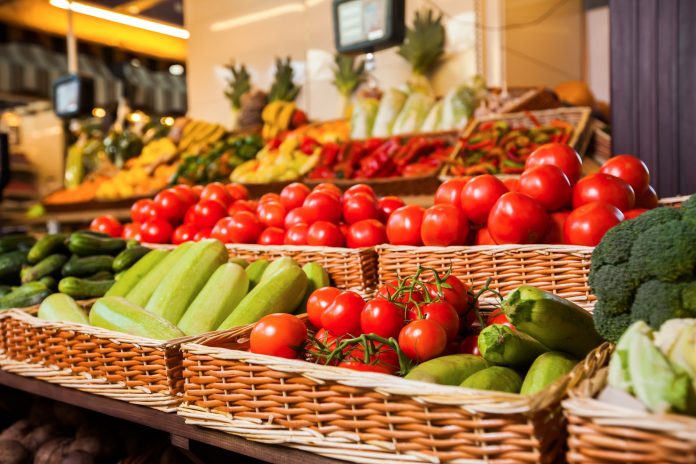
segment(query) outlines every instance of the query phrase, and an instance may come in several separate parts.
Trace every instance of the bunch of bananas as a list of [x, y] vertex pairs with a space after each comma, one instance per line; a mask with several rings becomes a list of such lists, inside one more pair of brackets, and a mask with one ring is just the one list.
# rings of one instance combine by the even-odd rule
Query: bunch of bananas
[[267, 139], [275, 137], [283, 131], [290, 129], [293, 114], [296, 110], [296, 104], [292, 102], [277, 100], [267, 103], [262, 112], [262, 119], [264, 124], [262, 130], [262, 138]]
[[268, 143], [262, 150], [258, 152], [255, 159], [244, 162], [235, 169], [230, 177], [232, 182], [249, 183], [265, 183], [277, 181], [288, 181], [297, 179], [311, 171], [319, 161], [321, 149], [319, 145], [310, 149], [302, 150], [298, 136], [288, 136], [279, 146], [275, 147]]

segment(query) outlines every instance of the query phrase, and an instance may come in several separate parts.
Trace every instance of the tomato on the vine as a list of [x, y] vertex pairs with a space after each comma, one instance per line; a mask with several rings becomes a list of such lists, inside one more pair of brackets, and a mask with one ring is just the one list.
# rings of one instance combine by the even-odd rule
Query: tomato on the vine
[[475, 177], [464, 186], [461, 193], [461, 206], [467, 218], [477, 224], [486, 224], [490, 212], [493, 207], [501, 196], [509, 190], [502, 181], [494, 176], [486, 174]]
[[140, 232], [142, 241], [148, 243], [156, 243], [161, 244], [170, 243], [171, 238], [173, 231], [172, 226], [166, 220], [159, 218], [151, 218], [142, 224]]
[[346, 238], [347, 246], [351, 248], [355, 248], [372, 247], [387, 242], [386, 228], [382, 223], [374, 219], [367, 219], [355, 223], [350, 226], [345, 234]]
[[635, 194], [632, 187], [622, 179], [605, 173], [599, 172], [580, 179], [573, 190], [573, 208], [578, 208], [586, 204], [599, 201], [613, 205], [622, 211], [627, 211], [631, 209], [635, 206]]
[[400, 198], [396, 196], [386, 196], [378, 199], [377, 204], [379, 211], [379, 219], [382, 223], [386, 223], [393, 212], [401, 207], [405, 206], [404, 201]]
[[363, 372], [369, 372], [389, 374], [393, 373], [395, 371], [382, 364], [372, 363], [366, 364], [361, 361], [342, 361], [337, 365], [340, 367]]
[[123, 227], [118, 219], [112, 215], [103, 215], [98, 217], [97, 217], [91, 221], [89, 229], [93, 231], [100, 232], [104, 233], [112, 237], [120, 237], [123, 233]]
[[346, 223], [351, 224], [368, 219], [376, 219], [379, 215], [379, 210], [375, 198], [364, 192], [358, 191], [353, 193], [349, 197], [346, 193], [343, 200], [343, 217]]
[[488, 229], [493, 240], [499, 244], [527, 244], [538, 243], [543, 237], [548, 225], [549, 218], [547, 212], [538, 202], [526, 195], [516, 192], [509, 192], [500, 197], [491, 211], [488, 220]]
[[528, 196], [535, 200], [549, 212], [558, 210], [568, 205], [570, 201], [572, 193], [571, 184], [567, 177], [560, 168], [552, 165], [539, 165], [524, 171], [519, 178], [519, 192]]
[[376, 296], [405, 305], [411, 305], [415, 302], [419, 303], [424, 301], [424, 294], [421, 286], [414, 286], [412, 291], [408, 288], [412, 283], [408, 281], [404, 283], [405, 288], [399, 292], [400, 284], [399, 279], [391, 279], [380, 286], [377, 291]]
[[366, 358], [365, 347], [361, 344], [354, 345], [345, 350], [345, 357], [338, 367], [344, 367], [373, 372], [394, 373], [399, 370], [399, 362], [398, 355], [391, 346], [375, 343], [375, 349], [377, 350]]
[[472, 354], [480, 357], [480, 351], [478, 347], [478, 334], [472, 334], [465, 337], [462, 341], [459, 347], [459, 353], [466, 354]]
[[408, 245], [417, 246], [422, 244], [421, 237], [421, 229], [423, 217], [425, 210], [423, 207], [415, 205], [408, 205], [400, 208], [393, 212], [389, 218], [386, 227], [387, 236], [390, 243], [396, 245]]
[[439, 356], [444, 352], [447, 345], [447, 334], [441, 325], [437, 321], [426, 319], [420, 319], [409, 323], [403, 327], [399, 335], [398, 340], [399, 345], [404, 354], [413, 360], [420, 363]]
[[511, 328], [516, 328], [510, 321], [505, 313], [502, 309], [497, 309], [490, 313], [486, 321], [486, 325], [489, 326], [495, 324], [503, 325], [507, 326]]
[[441, 284], [439, 290], [436, 283], [428, 283], [426, 286], [430, 297], [435, 300], [441, 299], [453, 306], [457, 313], [461, 314], [469, 309], [473, 303], [473, 297], [469, 294], [467, 285], [463, 283], [460, 279], [453, 275], [449, 275]]
[[582, 167], [582, 160], [579, 155], [573, 148], [568, 145], [560, 143], [549, 143], [539, 146], [527, 159], [525, 165], [525, 169], [530, 169], [536, 166], [549, 164], [557, 167], [561, 169], [570, 181], [571, 185], [575, 185], [581, 175]]
[[258, 238], [257, 243], [261, 245], [284, 245], [285, 232], [282, 228], [276, 227], [268, 227], [260, 234]]
[[360, 319], [361, 324], [361, 328], [364, 333], [373, 333], [385, 338], [398, 337], [401, 329], [405, 324], [404, 310], [394, 303], [382, 298], [374, 298], [366, 303], [362, 311]]
[[294, 315], [282, 313], [276, 313], [265, 316], [258, 321], [251, 332], [249, 340], [249, 348], [251, 352], [284, 358], [292, 359], [297, 358], [302, 346], [304, 345], [307, 335], [307, 329], [304, 323]]
[[357, 336], [361, 334], [361, 326], [360, 322], [362, 309], [366, 303], [359, 294], [351, 291], [343, 291], [335, 297], [331, 305], [325, 309], [321, 316], [321, 326], [336, 336], [349, 335]]
[[424, 245], [429, 246], [441, 246], [464, 245], [466, 241], [469, 231], [468, 221], [462, 212], [460, 207], [445, 203], [434, 205], [425, 210], [422, 221], [421, 230], [421, 238]]
[[343, 247], [344, 243], [344, 237], [340, 229], [336, 224], [326, 221], [315, 221], [309, 228], [307, 234], [307, 244], [313, 246]]
[[445, 331], [448, 341], [453, 341], [456, 337], [459, 330], [460, 322], [457, 312], [452, 305], [444, 301], [435, 301], [408, 309], [408, 318], [412, 321], [420, 319], [425, 319], [432, 320], [440, 324]]
[[280, 201], [285, 207], [287, 211], [289, 211], [301, 207], [304, 201], [311, 191], [307, 186], [299, 182], [295, 182], [288, 185], [281, 190], [280, 195]]
[[624, 220], [624, 216], [622, 212], [614, 206], [607, 203], [599, 202], [593, 202], [584, 205], [574, 210], [568, 217], [564, 226], [564, 242], [567, 244], [585, 246], [596, 246], [607, 231]]
[[342, 291], [334, 287], [323, 287], [314, 291], [308, 298], [306, 306], [308, 319], [314, 327], [321, 328], [321, 316], [326, 309], [332, 304], [335, 299]]

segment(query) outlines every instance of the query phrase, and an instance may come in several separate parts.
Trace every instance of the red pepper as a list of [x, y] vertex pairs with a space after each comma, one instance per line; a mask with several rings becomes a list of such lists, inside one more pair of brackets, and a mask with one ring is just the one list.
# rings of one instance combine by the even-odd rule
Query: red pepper
[[336, 143], [332, 142], [328, 142], [322, 146], [320, 166], [333, 167], [336, 163], [338, 156], [339, 152], [342, 148]]
[[530, 112], [529, 111], [525, 111], [525, 115], [531, 120], [535, 127], [539, 127], [542, 125], [538, 119]]

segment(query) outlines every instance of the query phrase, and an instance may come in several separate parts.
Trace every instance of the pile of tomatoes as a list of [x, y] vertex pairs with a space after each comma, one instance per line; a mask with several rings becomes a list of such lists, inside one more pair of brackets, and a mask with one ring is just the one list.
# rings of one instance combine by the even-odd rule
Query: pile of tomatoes
[[[307, 325], [297, 316], [286, 314], [272, 314], [261, 319], [252, 331], [250, 337], [250, 352], [288, 358], [298, 358], [357, 370], [387, 373], [404, 373], [412, 365], [446, 354], [462, 352], [476, 353], [476, 336], [481, 328], [481, 320], [478, 312], [477, 299], [466, 285], [453, 275], [439, 275], [432, 270], [420, 269], [416, 275], [407, 279], [390, 281], [380, 287], [374, 298], [366, 301], [357, 293], [329, 287], [319, 288], [311, 294], [307, 302]], [[422, 278], [431, 272], [434, 277], [426, 281]], [[489, 323], [500, 322], [500, 314]]]
[[[544, 243], [595, 246], [608, 230], [625, 219], [629, 219], [657, 206], [657, 196], [649, 184], [649, 173], [644, 163], [631, 155], [622, 155], [609, 159], [597, 173], [581, 178], [582, 163], [578, 154], [568, 145], [554, 143], [541, 146], [531, 154], [519, 179], [501, 180], [491, 175], [450, 179], [441, 185], [435, 195], [435, 205], [427, 210], [411, 207], [407, 218], [400, 221], [400, 236], [390, 235], [390, 223], [396, 220], [398, 211], [390, 218], [387, 229], [390, 242], [405, 245], [437, 245], [441, 246], [471, 244], [479, 245]], [[438, 231], [435, 235], [427, 231]]]

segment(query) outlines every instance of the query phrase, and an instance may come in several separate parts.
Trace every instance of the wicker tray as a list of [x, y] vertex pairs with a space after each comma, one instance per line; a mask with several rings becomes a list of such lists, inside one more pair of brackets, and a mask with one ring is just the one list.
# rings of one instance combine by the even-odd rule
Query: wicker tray
[[604, 362], [609, 345], [604, 345], [593, 352], [568, 375], [537, 395], [527, 397], [519, 395], [477, 391], [404, 380], [394, 376], [360, 372], [255, 354], [246, 351], [251, 326], [238, 330], [206, 335], [193, 343], [182, 344], [185, 385], [184, 401], [177, 411], [189, 423], [241, 436], [254, 441], [286, 445], [337, 459], [363, 463], [508, 462], [535, 463], [556, 463], [563, 452], [565, 433], [560, 403], [568, 388], [575, 386]]
[[178, 346], [181, 341], [190, 341], [192, 336], [166, 342], [134, 336], [100, 328], [74, 323], [50, 322], [32, 316], [39, 310], [36, 306], [23, 310], [12, 309], [0, 313], [0, 339], [4, 340], [4, 352], [0, 352], [0, 369], [20, 375], [35, 378], [92, 393], [172, 413], [180, 401], [183, 384], [181, 360], [182, 356]]
[[564, 413], [567, 418], [569, 435], [568, 441], [569, 449], [567, 459], [569, 463], [616, 463], [671, 464], [696, 464], [696, 418], [679, 415], [659, 415], [609, 404], [594, 399], [606, 384], [606, 369], [602, 369], [594, 376], [581, 383], [579, 387], [570, 392], [571, 397], [563, 403]]
[[453, 274], [466, 282], [471, 282], [475, 288], [481, 288], [490, 277], [490, 286], [504, 294], [523, 284], [528, 284], [557, 294], [587, 308], [593, 307], [596, 298], [590, 292], [588, 281], [593, 247], [584, 247], [561, 245], [507, 245], [485, 246], [423, 247], [381, 245], [376, 248], [379, 264], [379, 281], [384, 282], [396, 278], [402, 278], [414, 274], [419, 266], [434, 268], [441, 272], [448, 270], [451, 264]]
[[672, 197], [660, 199], [658, 204], [661, 206], [667, 206], [669, 207], [680, 208], [685, 201], [690, 198], [690, 195], [686, 195], [684, 196]]
[[323, 182], [332, 183], [344, 190], [358, 183], [368, 184], [375, 192], [379, 196], [395, 195], [400, 196], [425, 195], [433, 195], [440, 184], [438, 177], [438, 168], [430, 174], [409, 177], [387, 178], [363, 179], [303, 179], [308, 186], [313, 187]]

